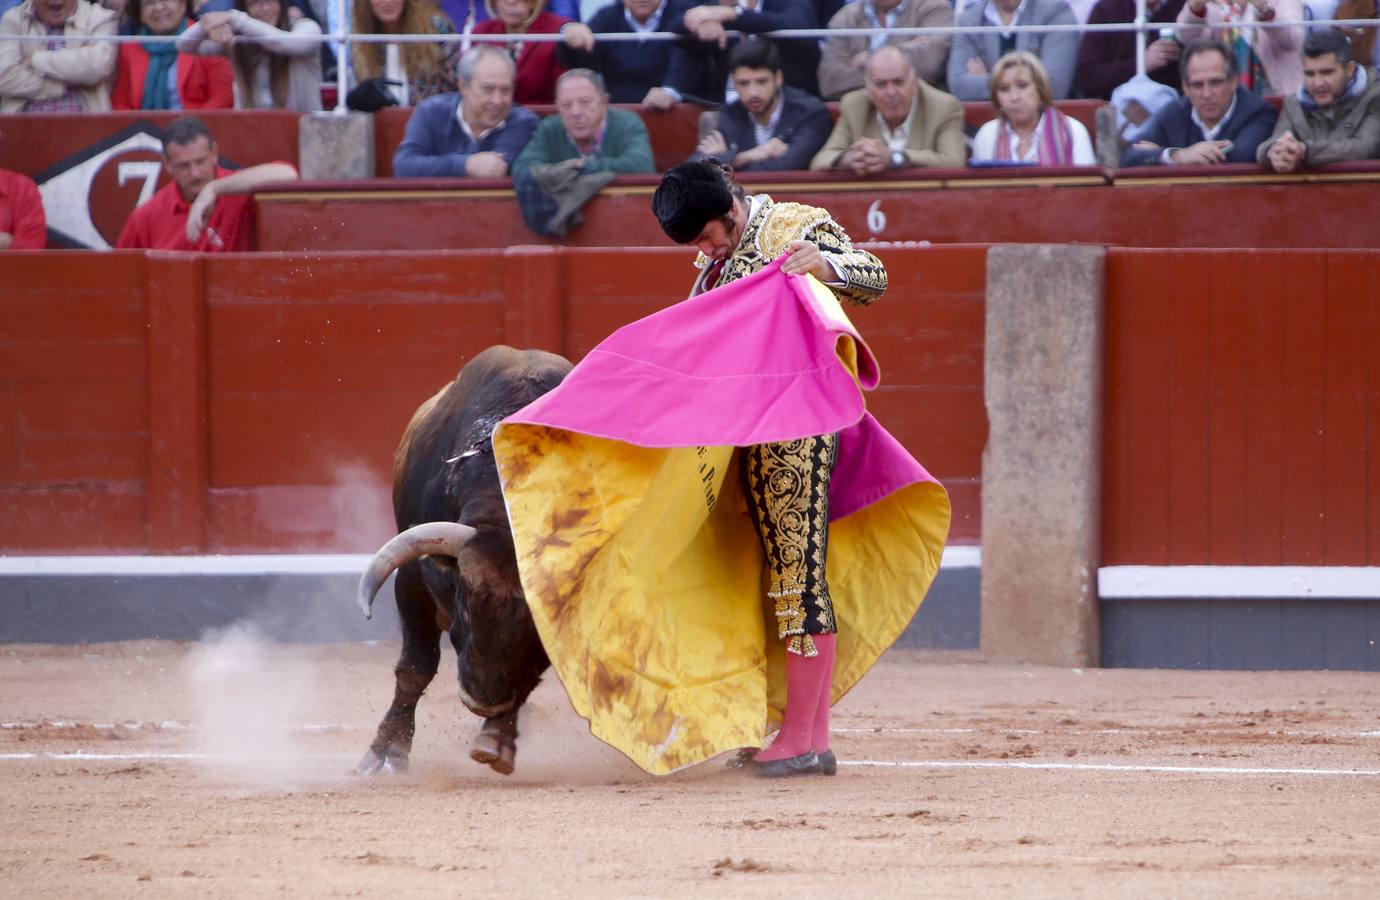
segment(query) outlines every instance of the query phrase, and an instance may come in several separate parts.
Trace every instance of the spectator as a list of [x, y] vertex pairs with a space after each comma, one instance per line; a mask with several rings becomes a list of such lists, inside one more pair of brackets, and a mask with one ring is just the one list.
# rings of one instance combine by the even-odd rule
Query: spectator
[[[177, 44], [170, 42], [120, 44], [119, 63], [112, 96], [112, 105], [115, 110], [156, 109], [189, 110], [233, 107], [233, 76], [228, 60], [217, 56], [199, 56], [178, 52]], [[190, 0], [129, 0], [127, 18], [139, 25], [135, 33], [144, 36], [169, 36], [184, 33], [190, 23]]]
[[766, 38], [739, 41], [729, 52], [728, 62], [737, 99], [717, 113], [717, 127], [700, 141], [697, 152], [702, 156], [714, 156], [730, 162], [736, 171], [805, 170], [831, 133], [833, 121], [828, 109], [817, 97], [785, 84], [780, 55], [775, 45]]
[[[358, 82], [380, 78], [397, 84], [387, 85], [398, 105], [414, 107], [429, 96], [456, 91], [455, 69], [460, 49], [459, 43], [356, 43], [352, 45], [353, 75]], [[353, 0], [352, 29], [353, 34], [413, 34], [454, 35], [454, 24], [429, 0]]]
[[[1078, 53], [1075, 78], [1084, 97], [1110, 99], [1113, 91], [1136, 76], [1136, 33], [1129, 31], [1095, 31], [1084, 34]], [[1178, 61], [1180, 46], [1173, 38], [1146, 36], [1145, 69], [1148, 76], [1158, 82], [1173, 87], [1178, 83]], [[1133, 23], [1136, 15], [1136, 0], [1098, 0], [1089, 15], [1089, 24]], [[1147, 20], [1151, 23], [1173, 24], [1186, 0], [1146, 0]]]
[[[518, 104], [548, 104], [553, 102], [556, 80], [565, 69], [556, 61], [556, 42], [509, 42], [503, 48], [514, 57], [516, 68], [514, 98]], [[546, 0], [486, 0], [486, 7], [497, 15], [474, 27], [474, 34], [556, 34], [572, 20], [546, 11]]]
[[[1028, 51], [1039, 57], [1049, 74], [1054, 100], [1062, 100], [1070, 96], [1080, 40], [1078, 32], [1019, 33], [1003, 30], [998, 33], [963, 33], [956, 36], [949, 56], [947, 69], [949, 90], [962, 101], [986, 100], [989, 71], [999, 57], [1013, 50]], [[958, 19], [959, 26], [976, 28], [986, 25], [1002, 29], [1019, 25], [1076, 25], [1076, 17], [1065, 0], [982, 0], [963, 10]]]
[[404, 139], [392, 160], [395, 177], [504, 177], [531, 137], [538, 121], [534, 112], [512, 103], [515, 68], [511, 56], [493, 45], [472, 48], [462, 56], [458, 70], [460, 92], [433, 96], [418, 106], [408, 121]]
[[[464, 33], [472, 32], [477, 25], [495, 17], [488, 0], [441, 0], [440, 6], [443, 13]], [[546, 7], [552, 14], [574, 21], [582, 20], [581, 3], [576, 0], [549, 0]], [[593, 0], [596, 7], [612, 0]]]
[[166, 130], [163, 142], [163, 165], [173, 180], [134, 210], [117, 240], [117, 249], [187, 250], [213, 252], [252, 250], [253, 214], [252, 199], [246, 192], [265, 184], [298, 178], [296, 168], [284, 162], [267, 163], [233, 172], [218, 166], [218, 149], [205, 123], [193, 116], [175, 118]]
[[[1347, 36], [1351, 42], [1351, 56], [1353, 60], [1359, 60], [1361, 65], [1371, 64], [1375, 59], [1376, 27], [1347, 27], [1339, 26], [1335, 29]], [[1330, 17], [1338, 20], [1349, 19], [1371, 20], [1380, 17], [1377, 0], [1341, 0]]]
[[595, 33], [644, 33], [677, 31], [687, 7], [687, 0], [623, 0], [609, 3], [594, 14], [587, 24], [572, 23], [562, 28], [563, 44], [557, 48], [558, 62], [569, 68], [588, 68], [602, 74], [613, 103], [640, 103], [658, 110], [668, 109], [698, 86], [700, 79], [694, 60], [688, 49], [679, 42], [661, 41], [617, 41], [595, 42]]
[[26, 250], [43, 249], [46, 245], [47, 235], [45, 214], [40, 193], [34, 181], [26, 175], [0, 168], [0, 250]]
[[[28, 0], [0, 16], [0, 113], [31, 112], [103, 112], [111, 109], [109, 81], [115, 65], [116, 45], [108, 43], [87, 43], [83, 37], [114, 35], [117, 30], [116, 15], [86, 0]], [[5, 40], [5, 36], [33, 36], [46, 34], [51, 38], [46, 44]]]
[[[289, 8], [282, 0], [235, 0], [236, 8], [231, 12], [209, 12], [185, 31], [176, 46], [183, 53], [207, 55], [228, 55], [233, 68], [236, 107], [244, 109], [290, 109], [302, 112], [320, 111], [321, 58], [319, 44], [304, 40], [283, 40], [288, 35], [301, 38], [321, 36], [318, 22], [300, 13], [290, 25]], [[253, 43], [237, 41], [237, 37], [249, 38]]]
[[587, 172], [608, 171], [619, 173], [653, 173], [652, 151], [646, 126], [635, 112], [609, 108], [609, 99], [602, 77], [588, 69], [571, 69], [559, 78], [556, 89], [557, 114], [544, 119], [512, 166], [515, 178], [532, 166], [578, 161], [573, 167]]
[[[694, 6], [687, 10], [683, 19], [683, 33], [693, 36], [700, 42], [689, 51], [698, 61], [702, 76], [701, 87], [696, 92], [700, 97], [717, 102], [731, 98], [731, 75], [727, 64], [728, 30], [750, 35], [786, 29], [813, 29], [817, 25], [812, 6], [799, 0], [719, 0]], [[788, 85], [817, 95], [819, 91], [817, 73], [820, 60], [819, 43], [814, 39], [782, 39], [777, 41], [785, 80]]]
[[1054, 107], [1049, 77], [1038, 57], [1023, 51], [1014, 51], [1001, 57], [994, 66], [989, 80], [991, 100], [999, 115], [979, 129], [974, 139], [972, 157], [974, 163], [990, 162], [1047, 166], [1096, 165], [1096, 158], [1090, 137], [1082, 123], [1063, 114]]
[[957, 99], [919, 80], [904, 51], [892, 44], [871, 52], [865, 68], [866, 84], [862, 90], [849, 93], [841, 100], [839, 119], [823, 149], [812, 159], [811, 170], [843, 169], [864, 176], [915, 166], [958, 167], [964, 164], [963, 110]]
[[1181, 56], [1181, 83], [1184, 97], [1161, 108], [1144, 128], [1141, 139], [1122, 154], [1122, 167], [1159, 164], [1210, 164], [1255, 162], [1257, 147], [1268, 138], [1277, 117], [1274, 108], [1240, 84], [1233, 58], [1224, 44], [1214, 41], [1198, 41], [1185, 46]]
[[1309, 36], [1302, 47], [1304, 85], [1296, 95], [1286, 98], [1272, 137], [1260, 145], [1257, 151], [1257, 161], [1280, 173], [1295, 172], [1305, 165], [1314, 166], [1346, 160], [1373, 158], [1380, 154], [1380, 89], [1374, 69], [1358, 65], [1350, 56], [1350, 41], [1340, 31], [1322, 30]]
[[[824, 40], [819, 72], [820, 94], [827, 99], [837, 99], [846, 93], [862, 88], [865, 80], [864, 68], [869, 52], [885, 45], [896, 45], [905, 52], [919, 77], [932, 86], [943, 88], [951, 38], [945, 35], [906, 37], [891, 35], [877, 35], [872, 37], [852, 36], [831, 36]], [[838, 11], [828, 22], [828, 29], [883, 27], [928, 27], [951, 26], [955, 23], [953, 9], [947, 0], [854, 0]]]
[[[1302, 66], [1299, 52], [1304, 38], [1302, 0], [1188, 0], [1178, 16], [1178, 38], [1185, 44], [1202, 39], [1223, 41], [1232, 57], [1232, 66], [1242, 86], [1253, 93], [1289, 95], [1300, 89], [1302, 82]], [[1298, 23], [1297, 27], [1278, 27], [1263, 29], [1240, 27], [1254, 22]]]

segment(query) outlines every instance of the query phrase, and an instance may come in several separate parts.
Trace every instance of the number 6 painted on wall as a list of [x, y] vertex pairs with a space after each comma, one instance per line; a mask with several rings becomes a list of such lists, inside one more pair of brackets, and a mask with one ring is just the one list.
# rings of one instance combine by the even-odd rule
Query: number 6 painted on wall
[[881, 200], [877, 199], [869, 206], [866, 217], [867, 226], [869, 230], [874, 236], [880, 234], [885, 230], [887, 223], [887, 219], [885, 214], [881, 209]]

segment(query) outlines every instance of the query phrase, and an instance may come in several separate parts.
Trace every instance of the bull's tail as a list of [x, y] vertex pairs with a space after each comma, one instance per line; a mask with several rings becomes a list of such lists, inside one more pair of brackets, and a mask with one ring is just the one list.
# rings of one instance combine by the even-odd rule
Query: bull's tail
[[450, 522], [431, 522], [414, 526], [398, 534], [377, 551], [359, 583], [357, 596], [361, 608], [367, 618], [371, 618], [374, 598], [384, 582], [393, 571], [409, 561], [430, 555], [457, 556], [461, 550], [476, 534], [475, 529], [466, 525]]

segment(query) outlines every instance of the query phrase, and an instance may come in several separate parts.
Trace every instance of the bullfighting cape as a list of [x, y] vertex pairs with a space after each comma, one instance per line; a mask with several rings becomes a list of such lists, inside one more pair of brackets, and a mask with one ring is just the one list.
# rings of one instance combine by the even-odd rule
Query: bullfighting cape
[[878, 368], [832, 292], [812, 278], [782, 274], [779, 260], [753, 275], [677, 304], [616, 331], [575, 367], [560, 387], [499, 423], [493, 445], [514, 537], [523, 588], [541, 639], [576, 711], [590, 722], [592, 733], [653, 774], [666, 774], [736, 748], [759, 746], [785, 706], [784, 646], [765, 598], [763, 552], [743, 499], [735, 448], [839, 431], [838, 459], [831, 483], [827, 572], [839, 628], [832, 696], [837, 702], [908, 626], [937, 571], [951, 516], [947, 494], [914, 458], [866, 412], [862, 391], [878, 385]]

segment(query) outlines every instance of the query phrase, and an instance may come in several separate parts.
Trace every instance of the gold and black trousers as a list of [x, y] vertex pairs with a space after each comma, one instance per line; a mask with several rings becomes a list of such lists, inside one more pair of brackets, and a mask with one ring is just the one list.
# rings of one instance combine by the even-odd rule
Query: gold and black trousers
[[838, 438], [834, 433], [790, 441], [755, 445], [744, 448], [741, 466], [744, 496], [765, 553], [765, 563], [769, 580], [768, 595], [773, 601], [781, 639], [787, 642], [787, 651], [812, 658], [817, 652], [812, 635], [838, 632], [826, 572], [829, 513], [828, 487], [837, 458]]

